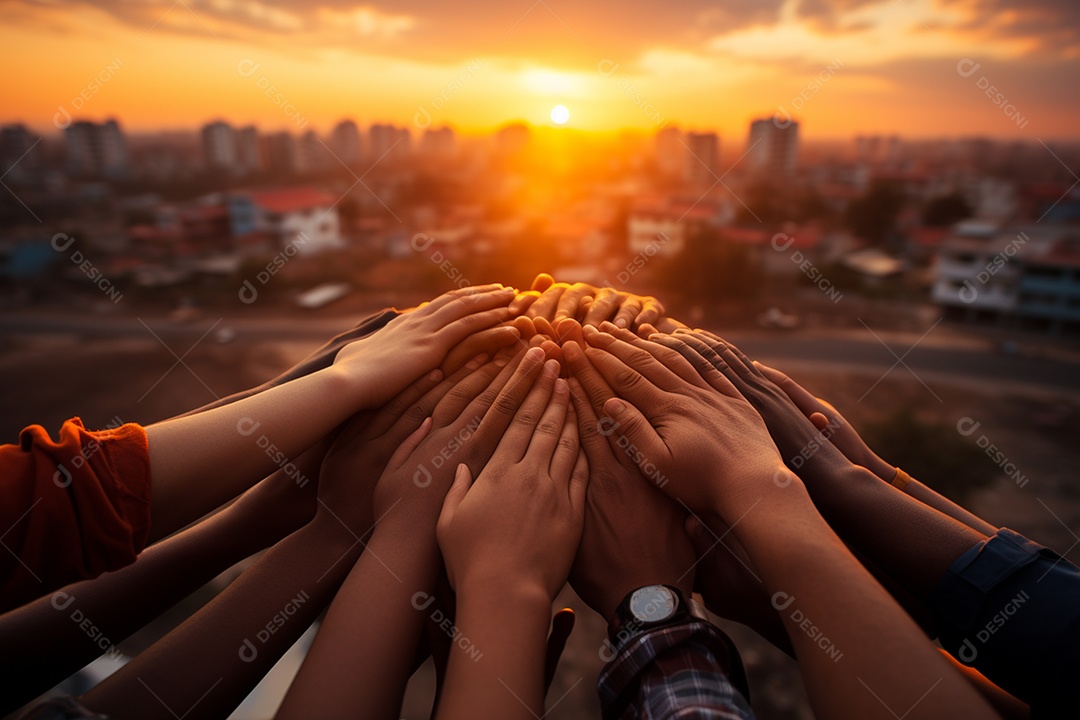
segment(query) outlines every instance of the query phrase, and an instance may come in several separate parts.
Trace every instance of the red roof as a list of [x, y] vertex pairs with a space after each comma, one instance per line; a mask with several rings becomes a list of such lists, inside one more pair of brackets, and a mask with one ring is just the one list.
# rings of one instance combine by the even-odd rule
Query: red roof
[[950, 228], [930, 227], [925, 226], [915, 228], [910, 231], [910, 236], [919, 247], [935, 248], [939, 246], [950, 236], [951, 232]]
[[318, 191], [312, 188], [295, 188], [288, 189], [251, 192], [245, 193], [254, 204], [268, 211], [278, 213], [286, 213], [315, 208], [330, 208], [337, 202], [337, 198], [329, 194]]

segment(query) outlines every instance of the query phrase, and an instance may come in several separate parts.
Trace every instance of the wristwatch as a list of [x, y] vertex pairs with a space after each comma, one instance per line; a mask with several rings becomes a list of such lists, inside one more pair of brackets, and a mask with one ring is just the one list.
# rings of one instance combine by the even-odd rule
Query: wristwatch
[[657, 627], [673, 624], [692, 618], [708, 621], [708, 617], [704, 609], [692, 598], [685, 598], [680, 590], [673, 586], [659, 584], [645, 586], [632, 591], [623, 599], [616, 609], [614, 617], [609, 624], [609, 639], [617, 647], [624, 641], [635, 635]]

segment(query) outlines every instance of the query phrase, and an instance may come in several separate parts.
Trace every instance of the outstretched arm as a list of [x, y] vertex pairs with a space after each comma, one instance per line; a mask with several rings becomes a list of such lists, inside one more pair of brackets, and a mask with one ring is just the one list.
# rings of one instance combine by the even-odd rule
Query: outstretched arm
[[701, 515], [716, 514], [732, 529], [751, 559], [782, 618], [807, 681], [813, 707], [820, 717], [894, 718], [903, 713], [912, 718], [994, 718], [988, 705], [940, 655], [910, 618], [856, 560], [816, 510], [802, 481], [786, 468], [759, 414], [712, 364], [697, 367], [676, 350], [651, 341], [623, 339], [595, 331], [586, 335], [591, 347], [586, 354], [622, 399], [609, 400], [604, 408], [645, 460], [671, 479], [662, 489]]
[[534, 719], [544, 714], [544, 657], [552, 600], [565, 583], [582, 531], [588, 470], [584, 455], [579, 451], [577, 425], [568, 406], [568, 385], [560, 378], [554, 384], [538, 382], [532, 388], [491, 459], [474, 481], [469, 465], [460, 465], [438, 521], [438, 537], [451, 582], [457, 593], [457, 629], [469, 643], [456, 643], [451, 650], [447, 683], [436, 715], [441, 718], [488, 717]]
[[[83, 702], [92, 709], [117, 718], [171, 718], [191, 711], [191, 717], [224, 717], [230, 712], [325, 608], [363, 549], [362, 539], [372, 526], [372, 489], [375, 478], [404, 440], [421, 426], [422, 415], [430, 413], [432, 404], [425, 404], [426, 393], [442, 379], [438, 371], [417, 381], [372, 417], [356, 417], [343, 427], [320, 468], [316, 516], [307, 524], [278, 543], [205, 607], [86, 695]], [[360, 451], [351, 448], [359, 437]]]
[[[244, 399], [191, 416], [176, 418], [146, 428], [153, 488], [151, 507], [151, 539], [161, 538], [215, 508], [275, 469], [288, 466], [300, 453], [357, 411], [379, 406], [428, 371], [440, 365], [449, 350], [471, 334], [508, 318], [506, 306], [514, 292], [493, 285], [450, 292], [416, 311], [394, 319], [376, 335], [349, 344], [339, 352], [332, 366]], [[204, 482], [209, 477], [219, 478], [213, 483]]]
[[[224, 511], [145, 550], [133, 564], [94, 579], [70, 585], [36, 601], [0, 616], [0, 644], [17, 654], [18, 662], [7, 665], [0, 714], [12, 711], [103, 654], [110, 653], [118, 643], [233, 564], [270, 545], [299, 528], [315, 515], [318, 468], [326, 445], [308, 450], [296, 463], [301, 477], [312, 479], [300, 488], [294, 478], [281, 470], [252, 488]], [[89, 635], [81, 625], [86, 619], [97, 631]]]
[[[386, 469], [375, 490], [376, 526], [366, 551], [356, 563], [331, 606], [312, 647], [279, 712], [279, 718], [350, 717], [363, 707], [366, 717], [398, 718], [405, 685], [413, 669], [414, 652], [427, 616], [441, 564], [435, 537], [435, 524], [457, 460], [473, 462], [481, 466], [491, 454], [534, 379], [541, 374], [543, 353], [535, 351], [503, 367], [492, 362], [478, 369], [476, 363], [467, 364], [468, 375], [434, 391], [444, 394], [425, 424], [431, 431]], [[540, 382], [551, 386], [555, 374], [549, 370]]]

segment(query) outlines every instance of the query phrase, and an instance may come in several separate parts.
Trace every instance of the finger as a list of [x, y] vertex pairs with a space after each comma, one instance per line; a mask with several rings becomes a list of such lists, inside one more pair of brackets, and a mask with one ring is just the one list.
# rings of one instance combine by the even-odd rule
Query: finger
[[[431, 414], [434, 426], [440, 428], [451, 425], [463, 417], [468, 406], [483, 392], [504, 369], [506, 364], [498, 364], [502, 361], [494, 361], [478, 367], [463, 377], [459, 378], [437, 403]], [[475, 421], [479, 423], [479, 415]]]
[[652, 335], [659, 332], [653, 324], [649, 323], [643, 323], [638, 326], [637, 335], [642, 338], [647, 339]]
[[466, 447], [467, 461], [474, 474], [478, 474], [487, 462], [531, 390], [544, 365], [544, 352], [538, 348], [529, 348], [515, 365], [513, 360], [487, 389], [470, 404], [465, 413], [468, 417], [481, 416], [481, 421]]
[[548, 639], [545, 664], [544, 683], [545, 694], [549, 689], [554, 677], [567, 641], [575, 627], [575, 615], [573, 610], [569, 608], [563, 608], [554, 615], [552, 621], [552, 628]]
[[585, 297], [596, 294], [596, 288], [588, 284], [579, 282], [574, 284], [566, 291], [565, 291], [559, 300], [554, 317], [554, 322], [557, 323], [564, 319], [577, 319], [581, 301]]
[[479, 300], [486, 295], [495, 295], [504, 296], [505, 300], [504, 304], [508, 304], [513, 294], [513, 289], [504, 287], [500, 284], [490, 284], [481, 286], [470, 286], [453, 290], [443, 294], [431, 301], [418, 307], [416, 314], [433, 315], [446, 308], [462, 304], [463, 299]]
[[413, 452], [421, 443], [431, 430], [432, 423], [430, 418], [426, 418], [417, 429], [404, 440], [400, 446], [394, 453], [387, 464], [387, 469], [393, 468], [396, 469], [406, 462]]
[[[635, 376], [641, 376], [653, 390], [648, 392], [650, 396], [655, 396], [655, 389], [671, 392], [685, 392], [688, 384], [671, 370], [658, 361], [650, 352], [634, 346], [607, 333], [601, 332], [593, 328], [586, 328], [585, 335], [590, 347], [586, 352], [587, 356], [606, 378], [616, 392], [621, 395], [626, 391], [634, 391], [638, 381]], [[630, 372], [621, 372], [617, 366], [609, 362], [602, 362], [597, 358], [601, 355], [608, 355], [618, 360], [622, 367], [627, 368]], [[647, 402], [647, 397], [629, 398], [634, 402]], [[611, 376], [611, 372], [619, 373], [620, 378], [618, 382]]]
[[511, 323], [513, 327], [517, 328], [522, 339], [529, 339], [536, 335], [536, 330], [532, 319], [524, 316], [517, 316]]
[[624, 328], [629, 328], [636, 317], [642, 310], [642, 303], [641, 298], [635, 295], [629, 295], [623, 302], [617, 313], [613, 322], [617, 327]]
[[453, 482], [444, 499], [442, 508], [438, 519], [436, 528], [439, 535], [443, 535], [452, 521], [454, 513], [472, 486], [472, 474], [468, 466], [464, 463], [460, 463], [457, 467]]
[[604, 403], [609, 399], [615, 396], [615, 393], [593, 364], [588, 360], [582, 347], [574, 343], [569, 343], [562, 349], [571, 375], [576, 381], [575, 385], [583, 392], [585, 397], [594, 410], [594, 414], [600, 414]]
[[811, 393], [805, 389], [784, 373], [771, 367], [757, 363], [756, 366], [763, 376], [778, 386], [805, 415], [809, 416], [816, 412], [825, 415], [826, 408], [822, 402]]
[[[604, 412], [616, 422], [611, 431], [619, 431], [642, 452], [634, 455], [639, 464], [639, 469], [645, 474], [651, 474], [645, 470], [644, 465], [658, 465], [670, 456], [667, 447], [658, 433], [643, 413], [631, 403], [619, 398], [613, 398], [604, 404]], [[650, 469], [655, 474], [655, 468]]]
[[598, 292], [589, 308], [584, 316], [583, 325], [597, 325], [606, 320], [610, 320], [615, 314], [619, 305], [620, 299], [620, 294], [611, 288], [605, 287]]
[[562, 350], [558, 344], [551, 340], [544, 340], [539, 347], [544, 350], [546, 359], [557, 361], [560, 365], [560, 375], [565, 375], [561, 370], [564, 366], [564, 358]]
[[509, 320], [509, 312], [506, 307], [497, 307], [489, 309], [482, 309], [477, 312], [468, 313], [458, 316], [455, 311], [455, 306], [450, 306], [440, 315], [433, 316], [432, 322], [439, 323], [439, 329], [433, 333], [443, 347], [451, 348], [459, 344], [471, 335], [478, 333], [493, 326], [505, 323]]
[[[709, 386], [727, 396], [739, 398], [742, 394], [726, 373], [722, 372], [718, 367], [728, 368], [710, 347], [706, 345], [699, 339], [686, 334], [662, 335], [653, 336], [653, 342], [669, 347], [678, 352], [690, 363]], [[732, 377], [738, 378], [732, 372]]]
[[[515, 413], [512, 421], [506, 429], [492, 456], [503, 458], [510, 462], [520, 462], [525, 456], [544, 416], [554, 389], [559, 371], [558, 362], [548, 359], [544, 364], [542, 371]], [[553, 430], [549, 423], [542, 435], [549, 433]]]
[[500, 349], [513, 344], [521, 339], [521, 333], [517, 328], [511, 325], [499, 325], [476, 333], [466, 338], [448, 352], [440, 367], [447, 374], [451, 374], [461, 367], [470, 360], [481, 354], [492, 355]]
[[583, 520], [587, 498], [587, 493], [589, 478], [589, 463], [584, 451], [579, 448], [577, 459], [570, 476], [567, 490], [571, 505], [577, 516]]
[[607, 324], [606, 331], [617, 339], [650, 354], [662, 365], [685, 381], [702, 388], [708, 387], [694, 367], [679, 353], [661, 344], [640, 338], [628, 329], [619, 329]]
[[[568, 482], [580, 450], [580, 436], [578, 422], [573, 406], [568, 405], [563, 416], [564, 424], [558, 437], [550, 459], [549, 474], [558, 483]], [[569, 397], [568, 385], [564, 396]], [[567, 382], [560, 379], [563, 384]]]
[[[363, 433], [364, 439], [371, 439], [383, 436], [390, 429], [412, 408], [419, 403], [421, 399], [441, 385], [444, 378], [443, 371], [436, 369], [410, 385], [373, 414]], [[431, 413], [428, 411], [415, 420], [418, 424]], [[446, 383], [448, 391], [450, 385]]]
[[813, 412], [809, 417], [809, 419], [819, 432], [824, 432], [830, 427], [830, 421], [827, 416], [820, 412]]
[[546, 317], [537, 317], [532, 320], [537, 334], [545, 335], [549, 338], [553, 338], [557, 336], [553, 325]]
[[558, 377], [554, 382], [553, 389], [546, 406], [534, 430], [527, 449], [522, 457], [535, 461], [549, 471], [555, 451], [567, 425], [567, 413], [569, 402], [569, 393], [567, 381]]
[[684, 323], [669, 317], [662, 317], [655, 325], [659, 332], [668, 333], [668, 334], [673, 333], [680, 329], [689, 329]]
[[534, 318], [542, 317], [548, 320], [552, 320], [559, 301], [562, 295], [569, 287], [566, 283], [554, 283], [543, 292], [538, 300], [529, 307], [527, 315]]
[[579, 433], [579, 443], [592, 464], [597, 467], [614, 460], [614, 452], [608, 440], [610, 426], [615, 423], [609, 419], [603, 421], [599, 420], [592, 404], [585, 395], [583, 388], [575, 377], [571, 377], [569, 381], [571, 398], [577, 421]]
[[660, 301], [653, 297], [649, 297], [644, 298], [642, 310], [635, 319], [633, 325], [635, 327], [639, 327], [644, 324], [651, 324], [656, 322], [665, 314], [665, 307]]
[[554, 339], [560, 345], [564, 345], [569, 342], [584, 346], [584, 339], [582, 326], [575, 320], [567, 318], [559, 322], [555, 327], [555, 334]]
[[542, 293], [555, 284], [555, 280], [550, 274], [544, 273], [539, 273], [532, 282], [531, 289], [532, 291], [536, 291], [538, 295]]
[[512, 316], [520, 316], [527, 311], [530, 306], [540, 297], [540, 292], [527, 291], [526, 292], [518, 293], [508, 307]]

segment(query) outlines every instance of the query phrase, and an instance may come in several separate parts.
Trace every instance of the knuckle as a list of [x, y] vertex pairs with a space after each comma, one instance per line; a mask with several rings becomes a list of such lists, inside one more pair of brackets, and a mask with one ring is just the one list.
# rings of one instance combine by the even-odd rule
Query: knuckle
[[499, 414], [510, 415], [514, 415], [518, 409], [518, 404], [516, 399], [512, 395], [505, 394], [499, 396], [492, 405], [492, 409]]

